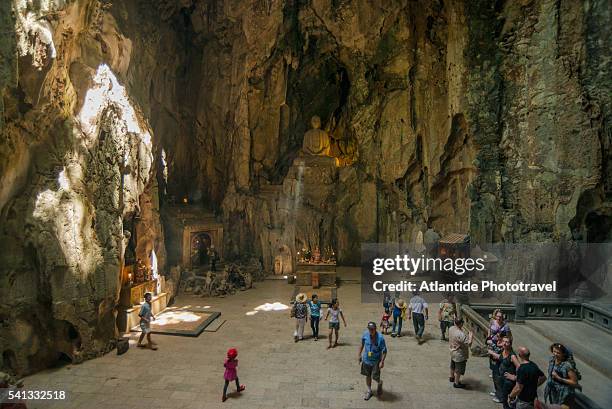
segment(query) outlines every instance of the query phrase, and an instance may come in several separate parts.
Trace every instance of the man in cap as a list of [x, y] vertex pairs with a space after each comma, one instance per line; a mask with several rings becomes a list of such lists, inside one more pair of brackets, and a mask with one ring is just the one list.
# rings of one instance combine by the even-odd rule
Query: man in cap
[[381, 371], [384, 366], [384, 362], [387, 354], [387, 349], [384, 337], [381, 333], [377, 331], [375, 322], [368, 322], [367, 329], [362, 335], [358, 358], [361, 365], [361, 374], [366, 376], [366, 382], [367, 390], [364, 396], [364, 400], [369, 400], [373, 394], [371, 388], [372, 378], [378, 383], [377, 392], [378, 397], [382, 394], [382, 389], [383, 383], [381, 379]]

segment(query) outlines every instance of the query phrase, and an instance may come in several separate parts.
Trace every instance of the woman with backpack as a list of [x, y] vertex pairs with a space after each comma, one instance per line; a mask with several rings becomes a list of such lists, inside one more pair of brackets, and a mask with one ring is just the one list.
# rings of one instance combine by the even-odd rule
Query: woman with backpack
[[575, 390], [581, 388], [578, 382], [579, 376], [571, 352], [562, 344], [556, 343], [550, 346], [552, 356], [549, 362], [547, 383], [546, 383], [544, 395], [545, 399], [548, 403], [560, 405], [562, 409], [571, 409], [575, 407]]

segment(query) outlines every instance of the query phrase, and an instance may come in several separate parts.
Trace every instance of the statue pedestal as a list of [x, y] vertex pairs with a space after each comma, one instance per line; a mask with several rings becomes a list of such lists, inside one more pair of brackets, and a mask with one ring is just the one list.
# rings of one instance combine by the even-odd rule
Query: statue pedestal
[[283, 242], [293, 250], [291, 252], [295, 260], [299, 250], [307, 248], [313, 250], [317, 248], [323, 249], [334, 247], [332, 228], [335, 202], [335, 191], [337, 187], [338, 174], [335, 159], [330, 157], [302, 154], [294, 160], [283, 183], [283, 195], [285, 199], [279, 202], [279, 209], [283, 215], [282, 220], [286, 221], [283, 227], [284, 237]]
[[334, 158], [324, 156], [304, 155], [295, 159], [289, 171], [284, 184], [284, 193], [290, 197], [294, 197], [303, 204], [311, 205], [315, 209], [323, 209], [324, 205], [328, 198], [335, 188], [338, 172]]

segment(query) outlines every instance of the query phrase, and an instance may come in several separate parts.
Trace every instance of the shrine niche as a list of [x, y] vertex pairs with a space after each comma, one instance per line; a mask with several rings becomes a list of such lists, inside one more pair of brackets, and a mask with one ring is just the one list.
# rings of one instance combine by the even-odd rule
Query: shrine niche
[[209, 256], [209, 252], [211, 249], [212, 239], [209, 233], [205, 232], [198, 233], [192, 234], [190, 247], [191, 249], [190, 255], [191, 265], [194, 266], [206, 266], [210, 264], [211, 257]]
[[208, 268], [218, 260], [222, 258], [223, 228], [222, 224], [218, 223], [200, 223], [186, 226], [183, 228], [183, 240], [182, 263], [183, 266]]
[[223, 246], [224, 240], [223, 231], [223, 224], [216, 219], [215, 215], [198, 205], [186, 203], [167, 206], [162, 215], [165, 221], [166, 230], [165, 232], [167, 241], [174, 244], [168, 253], [169, 262], [173, 265], [180, 265], [184, 268], [198, 268], [207, 269], [214, 267], [214, 263], [219, 262], [223, 259], [224, 251]]

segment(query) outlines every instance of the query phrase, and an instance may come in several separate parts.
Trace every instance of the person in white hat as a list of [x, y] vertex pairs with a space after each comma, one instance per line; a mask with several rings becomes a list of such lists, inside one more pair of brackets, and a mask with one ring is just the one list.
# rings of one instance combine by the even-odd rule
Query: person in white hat
[[407, 303], [402, 299], [396, 298], [394, 303], [393, 312], [393, 324], [391, 337], [401, 337], [402, 324], [406, 317]]
[[291, 313], [291, 316], [296, 319], [296, 324], [294, 334], [294, 342], [298, 342], [298, 341], [303, 339], [304, 328], [307, 320], [308, 308], [306, 304], [307, 298], [306, 294], [300, 292], [296, 297]]

